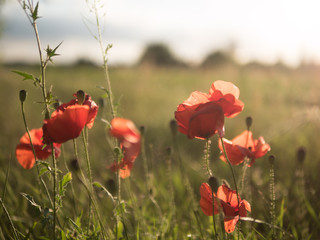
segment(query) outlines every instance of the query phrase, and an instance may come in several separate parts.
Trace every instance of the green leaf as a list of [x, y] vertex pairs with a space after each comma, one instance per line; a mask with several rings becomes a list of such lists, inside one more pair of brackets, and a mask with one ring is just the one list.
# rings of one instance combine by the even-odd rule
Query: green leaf
[[32, 13], [31, 17], [32, 17], [34, 23], [39, 17], [38, 16], [38, 10], [39, 2], [37, 2], [36, 6], [33, 12]]
[[13, 72], [23, 77], [24, 77], [23, 81], [26, 80], [31, 80], [36, 81], [36, 78], [31, 74], [24, 72], [23, 72], [16, 70], [11, 71]]
[[63, 176], [62, 180], [60, 180], [59, 185], [59, 195], [62, 196], [64, 195], [65, 189], [67, 185], [71, 182], [72, 178], [72, 174], [73, 173], [69, 172], [67, 174]]
[[82, 230], [81, 227], [77, 226], [79, 225], [71, 219], [69, 217], [69, 220], [74, 227], [75, 227], [76, 231], [80, 234], [82, 234]]
[[24, 198], [28, 200], [31, 205], [36, 207], [37, 208], [41, 211], [41, 206], [35, 202], [32, 196], [28, 194], [24, 193], [20, 193]]

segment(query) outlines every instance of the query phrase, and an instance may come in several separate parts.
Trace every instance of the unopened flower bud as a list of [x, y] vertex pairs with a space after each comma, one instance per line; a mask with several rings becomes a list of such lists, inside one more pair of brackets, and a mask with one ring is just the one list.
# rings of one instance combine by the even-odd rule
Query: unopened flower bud
[[145, 126], [141, 125], [143, 126], [140, 126], [140, 131], [141, 135], [144, 135], [145, 131]]
[[25, 90], [21, 90], [19, 93], [19, 98], [22, 103], [26, 100], [27, 92]]
[[218, 179], [213, 176], [211, 176], [208, 180], [209, 185], [211, 188], [213, 192], [217, 192], [219, 186], [219, 182]]
[[81, 106], [82, 105], [85, 99], [85, 95], [84, 91], [80, 90], [79, 91], [78, 90], [76, 94], [78, 101], [78, 102]]
[[100, 108], [104, 108], [105, 104], [105, 102], [104, 98], [99, 98], [99, 106]]
[[177, 132], [177, 125], [176, 120], [172, 119], [170, 122], [170, 126], [171, 132], [173, 136], [176, 136]]
[[79, 168], [79, 164], [78, 159], [74, 158], [70, 160], [70, 168], [75, 171], [77, 171], [81, 168]]
[[246, 119], [246, 124], [248, 130], [252, 125], [253, 120], [251, 116], [248, 116]]
[[56, 101], [53, 105], [54, 109], [57, 109], [60, 105], [59, 101]]
[[274, 155], [270, 155], [269, 158], [269, 163], [273, 165], [275, 161], [275, 156]]
[[306, 155], [306, 149], [303, 147], [299, 147], [297, 151], [297, 159], [300, 163], [304, 162]]
[[171, 147], [167, 147], [166, 151], [168, 156], [170, 156], [172, 151]]

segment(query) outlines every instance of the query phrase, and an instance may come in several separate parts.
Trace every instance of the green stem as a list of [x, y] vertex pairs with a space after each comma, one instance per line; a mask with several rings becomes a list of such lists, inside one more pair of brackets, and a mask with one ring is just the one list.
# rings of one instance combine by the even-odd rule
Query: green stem
[[[238, 210], [240, 210], [240, 203], [238, 190], [236, 180], [234, 171], [231, 163], [227, 155], [223, 140], [222, 136], [221, 138], [220, 138], [223, 149], [224, 154], [226, 159], [227, 159], [228, 164], [231, 170], [232, 175], [235, 187], [237, 197], [238, 205]], [[239, 230], [238, 232], [238, 240], [239, 238]]]
[[104, 50], [104, 48], [103, 44], [100, 24], [98, 8], [97, 7], [97, 1], [95, 0], [93, 6], [98, 34], [97, 40], [98, 40], [101, 52], [102, 53], [103, 63], [104, 72], [107, 85], [108, 94], [108, 98], [110, 105], [112, 116], [114, 119], [116, 116], [116, 114], [113, 101], [113, 96], [109, 74], [107, 60], [106, 54], [106, 50]]
[[9, 213], [6, 208], [4, 204], [2, 199], [0, 197], [0, 201], [3, 209], [8, 219], [13, 230], [14, 238], [15, 239], [17, 239], [18, 240], [19, 238], [15, 227], [9, 214]]
[[212, 206], [213, 213], [212, 216], [213, 223], [214, 235], [214, 239], [217, 239], [217, 233], [215, 219], [214, 209], [215, 210], [214, 204], [215, 206], [215, 201], [213, 189], [212, 190], [212, 203], [213, 201]]
[[57, 218], [56, 213], [56, 198], [57, 180], [57, 173], [56, 169], [57, 167], [55, 153], [54, 147], [52, 142], [51, 144], [50, 142], [52, 154], [53, 168], [53, 194], [54, 198], [53, 205], [53, 239], [56, 239], [56, 235], [55, 231], [56, 227], [56, 222]]
[[213, 176], [212, 175], [212, 173], [210, 169], [209, 162], [209, 154], [211, 141], [208, 137], [206, 140], [205, 149], [205, 158], [206, 166], [209, 177]]
[[[31, 136], [29, 130], [26, 120], [24, 108], [24, 104], [25, 103], [21, 102], [21, 110], [24, 124], [26, 132], [27, 132], [30, 142], [31, 148], [36, 162], [37, 158], [34, 146], [32, 142]], [[47, 196], [51, 205], [51, 207], [53, 207], [53, 203], [51, 198], [50, 195], [49, 191], [44, 181], [40, 175], [39, 173], [40, 173], [38, 164], [36, 164], [37, 173], [39, 181], [41, 182], [45, 190]], [[40, 190], [40, 199], [42, 195]]]

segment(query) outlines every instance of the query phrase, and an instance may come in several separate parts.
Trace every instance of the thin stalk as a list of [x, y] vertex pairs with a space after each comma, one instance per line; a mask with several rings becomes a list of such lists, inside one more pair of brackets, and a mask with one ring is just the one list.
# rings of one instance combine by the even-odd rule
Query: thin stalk
[[271, 217], [272, 233], [272, 239], [275, 239], [275, 203], [275, 181], [274, 164], [274, 158], [269, 157], [270, 163], [270, 186], [269, 184], [270, 191], [270, 213]]
[[[29, 138], [31, 147], [35, 160], [37, 160], [37, 158], [34, 146], [32, 142], [31, 136], [29, 130], [26, 120], [24, 108], [24, 104], [25, 103], [21, 102], [21, 109], [24, 125]], [[46, 185], [44, 181], [40, 175], [39, 173], [40, 173], [38, 164], [36, 164], [36, 168], [38, 175], [37, 173], [40, 182], [41, 182], [45, 190], [47, 196], [51, 205], [52, 208], [53, 206], [53, 202], [50, 196], [50, 194]], [[41, 191], [40, 192], [40, 198], [42, 198]]]
[[217, 239], [217, 233], [215, 219], [215, 213], [214, 215], [215, 206], [214, 208], [215, 202], [214, 193], [212, 189], [212, 210], [213, 212], [212, 217], [213, 223], [214, 235], [214, 239]]
[[205, 153], [204, 151], [205, 156], [205, 160], [207, 171], [207, 172], [210, 178], [212, 175], [212, 173], [210, 169], [209, 162], [209, 154], [211, 141], [208, 137], [206, 140], [205, 149]]
[[[240, 205], [239, 194], [236, 181], [235, 174], [231, 163], [227, 155], [223, 140], [222, 136], [221, 138], [220, 138], [223, 149], [223, 150], [225, 157], [226, 158], [231, 171], [235, 187], [237, 198], [238, 206], [238, 210], [240, 210]], [[239, 238], [239, 230], [238, 232], [238, 240]]]
[[[72, 196], [73, 206], [75, 215], [77, 215], [77, 211], [75, 197], [75, 193], [73, 183], [73, 181], [71, 181], [70, 184], [71, 184]], [[66, 172], [70, 172], [66, 159], [64, 153], [64, 148], [62, 144], [61, 147], [61, 156], [64, 162], [66, 170], [68, 171]]]
[[[93, 185], [91, 170], [91, 165], [89, 157], [88, 148], [88, 143], [86, 139], [87, 139], [85, 135], [85, 130], [83, 130], [81, 134], [82, 134], [82, 138], [84, 147], [86, 160], [87, 168], [87, 172], [89, 180], [90, 187], [89, 189], [91, 193], [89, 194], [93, 194]], [[88, 226], [87, 230], [89, 230], [90, 221], [91, 217], [91, 209], [92, 211], [91, 199], [89, 202], [89, 211]]]
[[53, 239], [56, 239], [56, 235], [55, 231], [57, 218], [56, 210], [56, 198], [57, 180], [57, 173], [56, 169], [57, 167], [55, 153], [54, 147], [52, 142], [51, 144], [50, 142], [52, 154], [53, 170], [53, 194], [54, 198], [53, 205]]
[[17, 239], [19, 239], [19, 237], [17, 233], [16, 229], [13, 223], [8, 211], [7, 210], [4, 204], [2, 199], [0, 197], [0, 201], [3, 209], [8, 219], [13, 230], [14, 238], [15, 239], [19, 240]]
[[108, 93], [108, 98], [110, 105], [112, 116], [114, 119], [116, 116], [116, 114], [113, 101], [113, 95], [111, 86], [111, 82], [110, 80], [108, 67], [106, 54], [106, 50], [104, 50], [103, 42], [102, 38], [100, 22], [98, 10], [97, 6], [97, 2], [98, 1], [94, 0], [93, 9], [95, 17], [97, 30], [98, 34], [97, 39], [99, 43], [100, 48], [103, 60], [103, 63], [104, 73], [106, 81]]

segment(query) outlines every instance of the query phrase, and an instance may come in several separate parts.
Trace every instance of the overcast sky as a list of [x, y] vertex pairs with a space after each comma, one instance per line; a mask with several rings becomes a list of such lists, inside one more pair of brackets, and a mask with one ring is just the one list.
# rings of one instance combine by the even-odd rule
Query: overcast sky
[[[320, 0], [270, 0], [266, 1], [254, 0], [197, 0], [104, 0], [104, 8], [100, 10], [107, 15], [102, 19], [104, 30], [104, 44], [112, 43], [113, 47], [109, 53], [109, 63], [133, 63], [139, 58], [146, 44], [154, 42], [166, 43], [177, 56], [190, 62], [200, 62], [210, 52], [214, 50], [228, 47], [233, 41], [236, 45], [236, 55], [239, 60], [245, 62], [256, 60], [272, 63], [280, 59], [291, 65], [298, 64], [301, 58], [320, 62]], [[39, 13], [41, 17], [38, 22], [41, 41], [44, 49], [48, 44], [53, 47], [63, 41], [59, 51], [61, 55], [56, 59], [57, 63], [72, 61], [81, 57], [85, 57], [95, 61], [100, 61], [99, 47], [83, 22], [86, 21], [89, 28], [94, 31], [96, 26], [90, 23], [93, 19], [85, 0], [40, 0]], [[1, 15], [5, 22], [5, 28], [0, 41], [0, 56], [5, 61], [37, 59], [36, 42], [30, 25], [22, 9], [16, 0], [6, 0], [1, 10]]]

